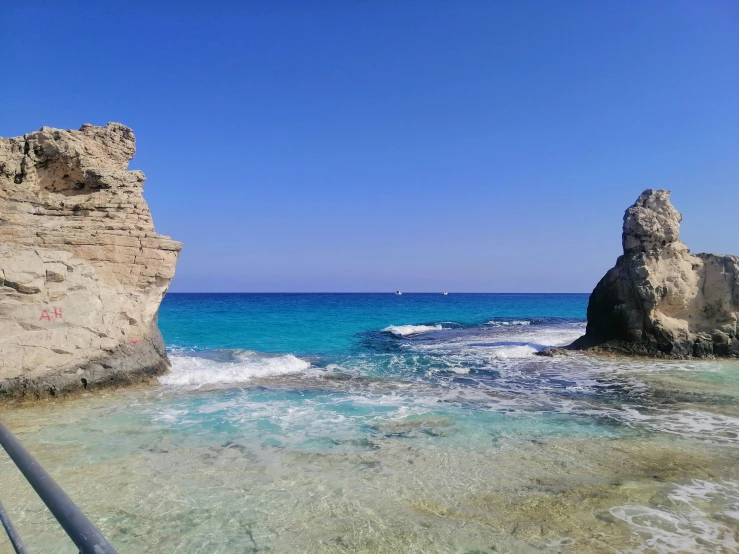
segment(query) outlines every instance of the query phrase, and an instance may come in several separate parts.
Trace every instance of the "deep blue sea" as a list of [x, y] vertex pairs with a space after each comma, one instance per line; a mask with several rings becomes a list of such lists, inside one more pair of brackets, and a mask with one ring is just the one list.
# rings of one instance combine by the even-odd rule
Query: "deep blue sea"
[[[579, 353], [554, 358], [534, 355], [542, 349], [568, 344], [585, 332], [586, 294], [405, 294], [167, 294], [158, 316], [173, 368], [153, 386], [108, 392], [6, 412], [4, 419], [122, 552], [427, 553], [574, 552], [739, 552], [739, 365], [729, 361], [667, 361], [593, 357]], [[1, 463], [3, 499], [35, 552], [75, 552], [10, 464]], [[10, 552], [8, 543], [0, 539], [0, 554]]]

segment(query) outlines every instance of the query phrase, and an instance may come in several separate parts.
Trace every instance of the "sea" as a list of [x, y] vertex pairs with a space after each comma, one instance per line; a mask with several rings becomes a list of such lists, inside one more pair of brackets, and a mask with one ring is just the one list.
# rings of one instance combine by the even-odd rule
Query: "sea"
[[[154, 385], [87, 393], [78, 398], [3, 409], [0, 416], [121, 553], [532, 553], [536, 552], [595, 553], [739, 552], [739, 363], [735, 360], [648, 360], [584, 355], [536, 356], [538, 351], [570, 343], [584, 333], [588, 294], [166, 294], [158, 318], [173, 368]], [[0, 454], [0, 497], [32, 553], [75, 553], [75, 548], [9, 459]], [[3, 535], [0, 553], [13, 552]]]

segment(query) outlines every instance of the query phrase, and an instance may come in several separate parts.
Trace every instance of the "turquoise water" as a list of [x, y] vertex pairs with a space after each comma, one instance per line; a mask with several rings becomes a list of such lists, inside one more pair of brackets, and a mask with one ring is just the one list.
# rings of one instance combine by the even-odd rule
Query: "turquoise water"
[[587, 294], [453, 294], [446, 296], [439, 294], [406, 294], [400, 296], [389, 294], [168, 294], [162, 303], [159, 322], [167, 344], [176, 347], [205, 349], [224, 348], [237, 348], [268, 352], [290, 352], [301, 355], [328, 354], [342, 354], [361, 347], [362, 333], [376, 332], [391, 325], [445, 324], [473, 327], [495, 320], [544, 320], [554, 318], [584, 321], [588, 298]]
[[[552, 358], [536, 356], [537, 350], [569, 343], [584, 332], [587, 295], [393, 294], [168, 294], [159, 315], [173, 370], [152, 387], [96, 394], [4, 412], [4, 419], [122, 552], [364, 552], [368, 553], [617, 552], [733, 552], [739, 549], [739, 468], [735, 462], [739, 443], [739, 366], [734, 362], [679, 362], [588, 357], [581, 354]], [[8, 460], [1, 462], [2, 498], [35, 552], [75, 552]], [[0, 539], [0, 554], [11, 551]]]

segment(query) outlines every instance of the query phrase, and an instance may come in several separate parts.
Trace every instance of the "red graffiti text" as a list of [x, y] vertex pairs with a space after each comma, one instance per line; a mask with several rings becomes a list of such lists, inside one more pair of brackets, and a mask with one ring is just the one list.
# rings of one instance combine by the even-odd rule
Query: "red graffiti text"
[[50, 321], [53, 319], [62, 319], [62, 307], [55, 306], [50, 309], [43, 309], [40, 314], [39, 321]]

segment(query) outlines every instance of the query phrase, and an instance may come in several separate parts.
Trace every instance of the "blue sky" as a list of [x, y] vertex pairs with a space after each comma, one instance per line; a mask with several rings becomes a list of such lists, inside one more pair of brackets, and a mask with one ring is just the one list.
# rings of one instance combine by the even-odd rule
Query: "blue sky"
[[435, 0], [202, 2], [38, 2], [4, 2], [0, 8], [0, 65], [3, 69], [0, 136], [18, 136], [46, 125], [64, 128], [118, 121], [135, 129], [139, 150], [131, 166], [147, 173], [145, 192], [158, 230], [185, 243], [171, 291], [352, 291], [589, 292], [620, 252], [621, 215], [644, 188], [668, 188], [685, 219], [682, 236], [692, 250], [739, 254], [739, 3], [733, 1], [602, 0], [446, 1]]

